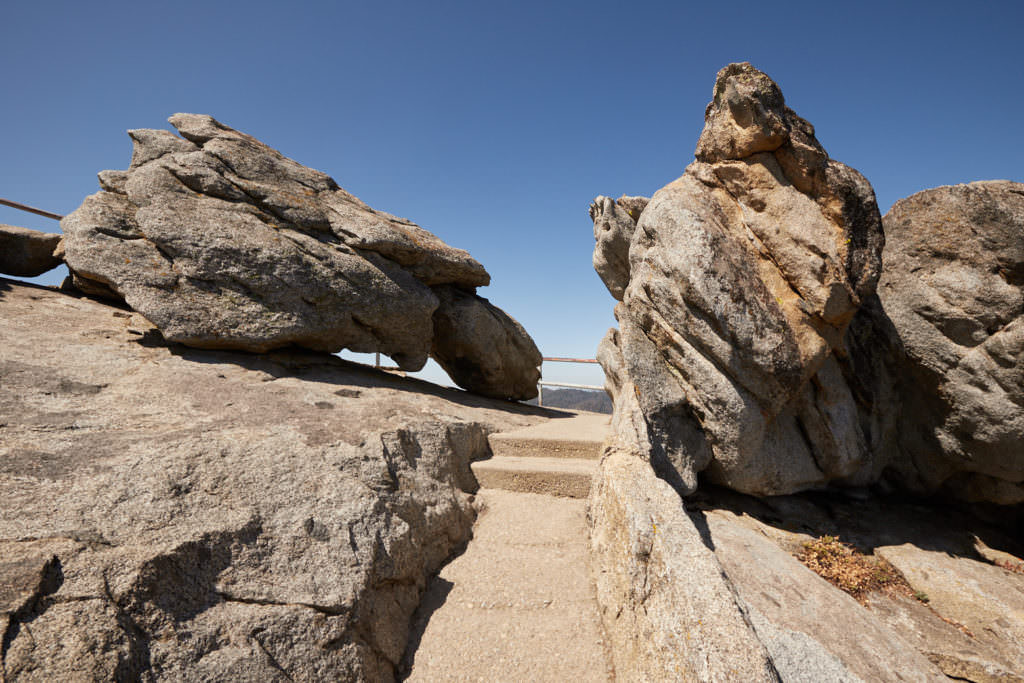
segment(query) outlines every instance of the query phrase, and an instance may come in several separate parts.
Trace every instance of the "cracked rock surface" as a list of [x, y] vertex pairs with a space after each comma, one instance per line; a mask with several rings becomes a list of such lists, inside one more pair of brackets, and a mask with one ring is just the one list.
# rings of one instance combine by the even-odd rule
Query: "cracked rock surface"
[[[440, 303], [432, 287], [457, 287], [469, 296], [491, 280], [484, 267], [463, 250], [453, 248], [411, 221], [374, 209], [339, 187], [331, 177], [291, 160], [256, 139], [204, 115], [176, 114], [169, 119], [181, 137], [164, 130], [131, 130], [134, 149], [129, 170], [100, 172], [102, 192], [92, 195], [61, 223], [65, 236], [65, 258], [76, 286], [90, 294], [121, 299], [156, 325], [168, 340], [199, 348], [232, 349], [261, 352], [291, 344], [324, 351], [382, 352], [407, 371], [421, 370], [431, 351], [434, 313]], [[487, 384], [483, 393], [517, 399], [529, 399], [537, 394], [510, 388], [530, 382], [518, 375], [500, 378], [506, 385]], [[521, 327], [514, 323], [508, 329], [533, 344]], [[510, 358], [507, 367], [525, 364]]]
[[0, 383], [0, 629], [2, 636], [2, 678], [6, 681], [61, 680], [391, 680], [406, 643], [409, 622], [428, 578], [469, 535], [475, 515], [470, 494], [476, 487], [468, 462], [487, 453], [486, 433], [542, 421], [542, 411], [497, 402], [366, 369], [325, 354], [291, 350], [257, 356], [168, 345], [142, 314], [43, 288], [0, 280]]
[[[976, 681], [1024, 681], [1024, 560], [1019, 534], [1021, 510], [1014, 516], [960, 503], [924, 505], [901, 496], [865, 498], [818, 492], [759, 498], [708, 485], [685, 501], [637, 455], [609, 448], [604, 457], [589, 500], [592, 553], [601, 570], [595, 576], [602, 619], [611, 644], [616, 674], [623, 680], [744, 681]], [[826, 537], [839, 538], [875, 562], [888, 560], [906, 585], [874, 585], [856, 598], [797, 560], [805, 544]]]

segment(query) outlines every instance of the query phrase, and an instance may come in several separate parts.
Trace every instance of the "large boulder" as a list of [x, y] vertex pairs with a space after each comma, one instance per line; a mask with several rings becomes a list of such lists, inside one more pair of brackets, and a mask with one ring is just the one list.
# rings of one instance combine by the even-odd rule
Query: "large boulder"
[[62, 261], [59, 255], [53, 255], [58, 249], [62, 237], [58, 234], [48, 233], [0, 223], [0, 273], [22, 277], [35, 277], [61, 265]]
[[440, 285], [433, 289], [439, 300], [439, 306], [434, 315], [434, 334], [431, 355], [458, 385], [472, 387], [476, 393], [497, 398], [533, 398], [537, 395], [542, 355], [530, 337], [519, 323], [485, 299], [452, 286]]
[[928, 491], [943, 486], [962, 496], [1007, 504], [1024, 502], [1024, 185], [1002, 180], [932, 188], [897, 202], [884, 218], [887, 241], [884, 254], [885, 268], [877, 292], [901, 351], [897, 376], [902, 409], [898, 444], [901, 456], [891, 463], [901, 480], [913, 487]]
[[[414, 223], [373, 209], [338, 186], [329, 176], [290, 160], [254, 138], [227, 127], [208, 116], [178, 114], [169, 119], [182, 136], [159, 130], [130, 130], [135, 146], [129, 170], [100, 172], [101, 192], [91, 196], [62, 222], [66, 243], [66, 259], [76, 284], [85, 292], [119, 298], [154, 323], [168, 340], [195, 347], [233, 349], [260, 352], [292, 344], [317, 350], [385, 353], [408, 371], [422, 368], [432, 349], [434, 312], [440, 303], [431, 287], [455, 286], [470, 294], [490, 281], [488, 273], [467, 252], [451, 247]], [[530, 398], [532, 394], [514, 389], [523, 379], [516, 375], [498, 392], [513, 398]], [[523, 364], [522, 359], [509, 359], [507, 365]], [[493, 393], [493, 383], [482, 388]]]
[[787, 107], [776, 83], [747, 63], [729, 65], [719, 73], [695, 157], [683, 176], [658, 191], [643, 208], [632, 230], [629, 208], [601, 197], [591, 209], [599, 239], [595, 263], [628, 263], [628, 272], [620, 266], [599, 270], [614, 296], [622, 289], [621, 303], [615, 310], [621, 329], [607, 337], [600, 352], [616, 405], [619, 446], [648, 454], [685, 494], [694, 491], [699, 471], [715, 481], [752, 494], [781, 494], [840, 480], [856, 483], [872, 462], [872, 452], [858, 419], [855, 399], [844, 376], [848, 366], [843, 336], [862, 303], [873, 295], [881, 267], [882, 233], [880, 216], [870, 184], [857, 171], [829, 158], [810, 125]]
[[288, 349], [260, 355], [169, 346], [139, 313], [46, 289], [0, 280], [0, 359], [2, 430], [0, 447], [0, 678], [6, 681], [71, 680], [313, 680], [392, 681], [407, 642], [410, 621], [428, 579], [469, 538], [474, 518], [472, 460], [488, 454], [487, 433], [524, 427], [542, 419], [534, 408], [516, 406], [381, 373], [320, 353]]

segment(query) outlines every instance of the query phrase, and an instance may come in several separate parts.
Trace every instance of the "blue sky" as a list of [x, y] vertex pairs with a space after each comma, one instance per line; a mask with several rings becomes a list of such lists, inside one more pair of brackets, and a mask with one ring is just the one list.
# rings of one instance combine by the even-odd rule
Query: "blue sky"
[[[207, 113], [322, 171], [374, 207], [410, 218], [483, 262], [494, 280], [482, 293], [523, 323], [545, 355], [590, 357], [612, 320], [613, 301], [591, 268], [592, 230], [586, 207], [595, 195], [650, 194], [682, 173], [691, 158], [717, 70], [731, 61], [750, 61], [778, 81], [791, 107], [814, 124], [829, 155], [860, 170], [874, 185], [883, 213], [896, 199], [936, 185], [996, 178], [1024, 181], [1024, 3], [774, 2], [279, 2], [39, 2], [6, 3], [0, 34], [2, 77], [0, 196], [68, 214], [97, 189], [96, 171], [128, 167], [131, 147], [126, 128], [161, 128], [174, 111]], [[544, 367], [548, 379], [601, 383], [596, 368]], [[0, 222], [57, 232], [57, 223], [0, 207]]]

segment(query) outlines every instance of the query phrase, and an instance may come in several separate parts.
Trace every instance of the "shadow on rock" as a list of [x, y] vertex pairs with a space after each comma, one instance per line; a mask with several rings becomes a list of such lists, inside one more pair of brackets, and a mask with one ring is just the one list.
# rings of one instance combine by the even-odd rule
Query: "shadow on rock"
[[[788, 535], [817, 537], [834, 536], [869, 555], [878, 547], [910, 544], [922, 549], [983, 561], [979, 548], [984, 547], [1020, 557], [1024, 554], [1024, 546], [1017, 532], [1024, 519], [1024, 506], [994, 508], [989, 506], [911, 497], [904, 495], [869, 495], [864, 492], [829, 489], [792, 495], [758, 498], [704, 483], [698, 493], [686, 498], [686, 506], [692, 517], [701, 518], [704, 511], [723, 510], [753, 518]], [[706, 524], [695, 518], [707, 546], [712, 549]]]
[[431, 395], [466, 407], [499, 409], [519, 414], [546, 417], [550, 419], [569, 418], [574, 414], [562, 410], [539, 407], [519, 402], [488, 398], [458, 389], [443, 387], [424, 380], [396, 375], [330, 354], [292, 347], [259, 354], [236, 351], [197, 349], [166, 341], [157, 329], [153, 328], [141, 334], [134, 342], [148, 348], [167, 348], [170, 353], [192, 362], [210, 364], [231, 364], [268, 375], [266, 382], [288, 377], [327, 384], [373, 388], [381, 387], [423, 395]]

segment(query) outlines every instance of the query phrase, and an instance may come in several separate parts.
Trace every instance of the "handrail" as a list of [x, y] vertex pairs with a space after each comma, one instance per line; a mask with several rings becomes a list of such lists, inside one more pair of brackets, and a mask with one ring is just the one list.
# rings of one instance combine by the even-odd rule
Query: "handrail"
[[[603, 386], [581, 384], [567, 383], [551, 382], [540, 380], [538, 383], [538, 406], [543, 406], [543, 386], [555, 386], [584, 389], [599, 390], [605, 389]], [[595, 359], [583, 359], [559, 357], [545, 357], [541, 360], [548, 362], [585, 363], [590, 364], [599, 362]]]
[[13, 208], [42, 216], [56, 220], [62, 220], [64, 216], [33, 207], [6, 199], [0, 198], [0, 205], [4, 205]]
[[551, 382], [540, 380], [537, 385], [548, 386], [552, 386], [587, 389], [593, 389], [597, 390], [604, 388], [600, 386], [570, 383]]

